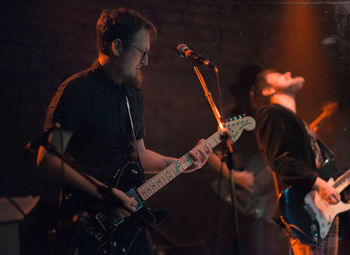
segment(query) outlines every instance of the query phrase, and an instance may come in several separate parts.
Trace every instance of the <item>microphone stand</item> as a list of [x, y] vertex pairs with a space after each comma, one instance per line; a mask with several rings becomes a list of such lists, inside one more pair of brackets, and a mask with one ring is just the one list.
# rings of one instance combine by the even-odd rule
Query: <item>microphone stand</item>
[[[236, 167], [233, 160], [234, 153], [233, 148], [230, 142], [229, 143], [229, 138], [226, 138], [226, 145], [227, 143], [226, 152], [223, 160], [225, 161], [227, 166], [229, 170], [229, 174], [230, 180], [229, 179], [230, 187], [231, 199], [232, 213], [232, 217], [234, 225], [234, 254], [240, 255], [244, 254], [242, 252], [240, 239], [239, 228], [238, 218], [237, 207], [237, 202], [236, 191], [235, 186], [233, 169]], [[224, 134], [227, 136], [227, 133]]]
[[[226, 141], [227, 155], [224, 159], [228, 167], [230, 174], [230, 184], [231, 198], [232, 212], [232, 216], [234, 227], [233, 254], [238, 255], [242, 255], [241, 245], [238, 224], [238, 217], [236, 204], [237, 204], [235, 192], [234, 178], [233, 171], [234, 167], [232, 158], [233, 156], [233, 148], [231, 143], [230, 138], [227, 133], [221, 120], [221, 115], [219, 111], [216, 106], [211, 93], [208, 89], [204, 80], [198, 68], [198, 64], [194, 61], [192, 61], [193, 67], [196, 74], [202, 87], [208, 102], [218, 124], [219, 129], [222, 133], [222, 139]], [[218, 75], [218, 69], [214, 66], [214, 72]]]

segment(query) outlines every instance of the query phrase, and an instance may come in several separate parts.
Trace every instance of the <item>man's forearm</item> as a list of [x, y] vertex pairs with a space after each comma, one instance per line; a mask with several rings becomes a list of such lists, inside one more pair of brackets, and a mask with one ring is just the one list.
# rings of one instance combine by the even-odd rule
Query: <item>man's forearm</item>
[[38, 154], [37, 164], [48, 175], [57, 180], [62, 180], [65, 184], [69, 184], [75, 188], [82, 190], [98, 198], [102, 199], [102, 196], [99, 191], [99, 186], [106, 186], [94, 178], [90, 176], [81, 174], [72, 167], [67, 163], [57, 156], [52, 154], [48, 152], [45, 148], [41, 147]]

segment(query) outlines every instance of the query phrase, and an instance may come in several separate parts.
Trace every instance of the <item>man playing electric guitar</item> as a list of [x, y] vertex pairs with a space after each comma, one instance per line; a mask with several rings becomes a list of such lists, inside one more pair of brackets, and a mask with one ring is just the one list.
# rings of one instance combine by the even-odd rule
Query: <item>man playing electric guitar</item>
[[[279, 184], [284, 187], [291, 185], [295, 188], [299, 188], [304, 191], [305, 195], [312, 190], [316, 190], [320, 197], [330, 204], [337, 204], [340, 200], [340, 196], [335, 188], [320, 177], [319, 170], [326, 165], [329, 160], [330, 153], [326, 148], [319, 140], [313, 131], [299, 118], [297, 114], [295, 97], [297, 93], [304, 85], [304, 79], [301, 77], [292, 78], [290, 72], [282, 74], [274, 70], [263, 70], [257, 77], [257, 79], [251, 91], [251, 96], [252, 104], [258, 109], [257, 118], [257, 138], [260, 146], [272, 170], [276, 173]], [[307, 245], [292, 237], [290, 243], [294, 254], [337, 254], [338, 250], [338, 218], [336, 218], [330, 231], [327, 238], [320, 245]], [[326, 173], [331, 177], [335, 173]], [[300, 203], [300, 208], [304, 205]]]
[[[275, 255], [286, 254], [288, 251], [288, 243], [280, 232], [279, 227], [273, 222], [271, 217], [275, 207], [276, 201], [276, 195], [274, 189], [272, 172], [268, 167], [266, 161], [259, 150], [255, 135], [252, 131], [251, 133], [247, 133], [236, 142], [233, 157], [234, 167], [233, 174], [236, 191], [236, 204], [238, 211], [239, 233], [241, 241], [243, 254], [256, 255]], [[255, 65], [249, 65], [242, 68], [238, 74], [237, 78], [231, 86], [231, 92], [234, 97], [235, 104], [229, 112], [243, 112], [249, 115], [254, 115], [254, 110], [252, 109], [249, 97], [251, 88], [255, 81], [257, 75], [262, 69]], [[207, 162], [214, 169], [220, 172], [223, 178], [219, 178], [213, 181], [212, 185], [213, 191], [225, 201], [231, 204], [230, 175], [226, 163], [222, 161], [222, 155], [216, 151], [210, 155]]]
[[[132, 160], [141, 163], [143, 168], [131, 171], [134, 175], [128, 179], [143, 178], [143, 172], [160, 170], [175, 162], [175, 158], [163, 156], [147, 149], [144, 144], [142, 81], [142, 69], [148, 62], [151, 41], [155, 39], [157, 31], [153, 24], [134, 10], [121, 8], [115, 9], [103, 10], [99, 18], [96, 26], [98, 58], [90, 68], [72, 76], [61, 85], [54, 96], [48, 109], [45, 124], [46, 129], [58, 122], [62, 128], [53, 131], [49, 137], [49, 142], [61, 153], [67, 152], [73, 159], [73, 163], [79, 165], [93, 182], [83, 177], [71, 166], [62, 162], [60, 158], [56, 156], [44, 147], [40, 148], [38, 155], [38, 165], [58, 179], [62, 179], [73, 187], [84, 191], [99, 199], [104, 199], [98, 187], [104, 186], [127, 161]], [[136, 201], [117, 188], [112, 187], [111, 191], [113, 196], [120, 200], [124, 206], [117, 206], [114, 211], [115, 215], [119, 217], [129, 216], [131, 212], [135, 211]], [[211, 152], [211, 147], [205, 144], [188, 153], [192, 164], [186, 171], [190, 172], [202, 167]], [[152, 254], [144, 234], [139, 234], [128, 254]], [[91, 242], [85, 242], [78, 247], [78, 254], [96, 254], [96, 247], [91, 246]]]

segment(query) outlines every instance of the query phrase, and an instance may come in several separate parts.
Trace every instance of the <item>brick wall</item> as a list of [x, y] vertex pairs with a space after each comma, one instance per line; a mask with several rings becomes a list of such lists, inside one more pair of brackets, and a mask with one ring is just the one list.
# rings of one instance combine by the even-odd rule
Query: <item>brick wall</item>
[[[152, 55], [149, 66], [145, 70], [145, 80], [144, 84], [145, 104], [146, 145], [155, 151], [169, 155], [180, 156], [188, 150], [201, 138], [205, 138], [216, 131], [216, 125], [199, 84], [188, 62], [176, 56], [176, 46], [182, 42], [209, 57], [219, 67], [224, 101], [226, 109], [235, 101], [229, 90], [241, 67], [251, 64], [258, 64], [264, 67], [275, 66], [283, 70], [300, 71], [295, 67], [278, 61], [278, 38], [275, 29], [285, 18], [279, 4], [250, 3], [246, 1], [212, 0], [165, 1], [159, 0], [137, 1], [81, 0], [57, 0], [9, 1], [1, 0], [0, 5], [0, 46], [1, 50], [0, 75], [0, 110], [1, 114], [0, 137], [0, 158], [2, 162], [1, 170], [7, 185], [2, 185], [7, 192], [26, 194], [38, 192], [43, 177], [33, 166], [33, 158], [20, 156], [21, 149], [30, 139], [41, 132], [47, 106], [58, 85], [72, 74], [90, 66], [96, 57], [95, 34], [95, 24], [101, 10], [106, 7], [125, 6], [134, 8], [153, 20], [159, 30], [158, 40], [152, 45]], [[349, 141], [349, 122], [347, 118], [349, 88], [346, 84], [349, 77], [349, 59], [343, 57], [349, 50], [347, 15], [334, 11], [334, 5], [309, 5], [317, 13], [324, 38], [332, 36], [339, 39], [336, 43], [323, 47], [325, 54], [324, 59], [333, 75], [333, 83], [330, 90], [324, 92], [317, 90], [317, 84], [310, 84], [301, 98], [300, 114], [310, 122], [319, 112], [320, 105], [326, 100], [332, 99], [341, 101], [341, 109], [328, 125], [321, 129], [328, 142], [334, 138], [335, 148], [346, 156], [344, 140]], [[151, 204], [157, 207], [168, 207], [170, 211], [169, 220], [162, 226], [181, 242], [204, 240], [207, 248], [211, 248], [217, 200], [208, 187], [216, 175], [208, 166], [201, 171], [191, 175], [182, 176], [152, 200]], [[230, 252], [232, 229], [229, 225], [221, 230], [222, 239], [218, 249]], [[211, 70], [201, 69], [217, 103], [215, 78]], [[300, 74], [312, 81], [315, 77], [310, 76], [312, 66], [306, 66]], [[222, 221], [230, 217], [229, 207], [224, 207]]]

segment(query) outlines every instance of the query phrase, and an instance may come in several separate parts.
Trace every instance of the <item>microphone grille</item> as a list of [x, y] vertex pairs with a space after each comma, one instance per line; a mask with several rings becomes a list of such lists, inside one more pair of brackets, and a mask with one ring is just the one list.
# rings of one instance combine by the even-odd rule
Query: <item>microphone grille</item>
[[185, 44], [179, 44], [177, 47], [177, 51], [179, 56], [183, 57], [185, 56], [184, 52], [189, 49], [187, 45]]

